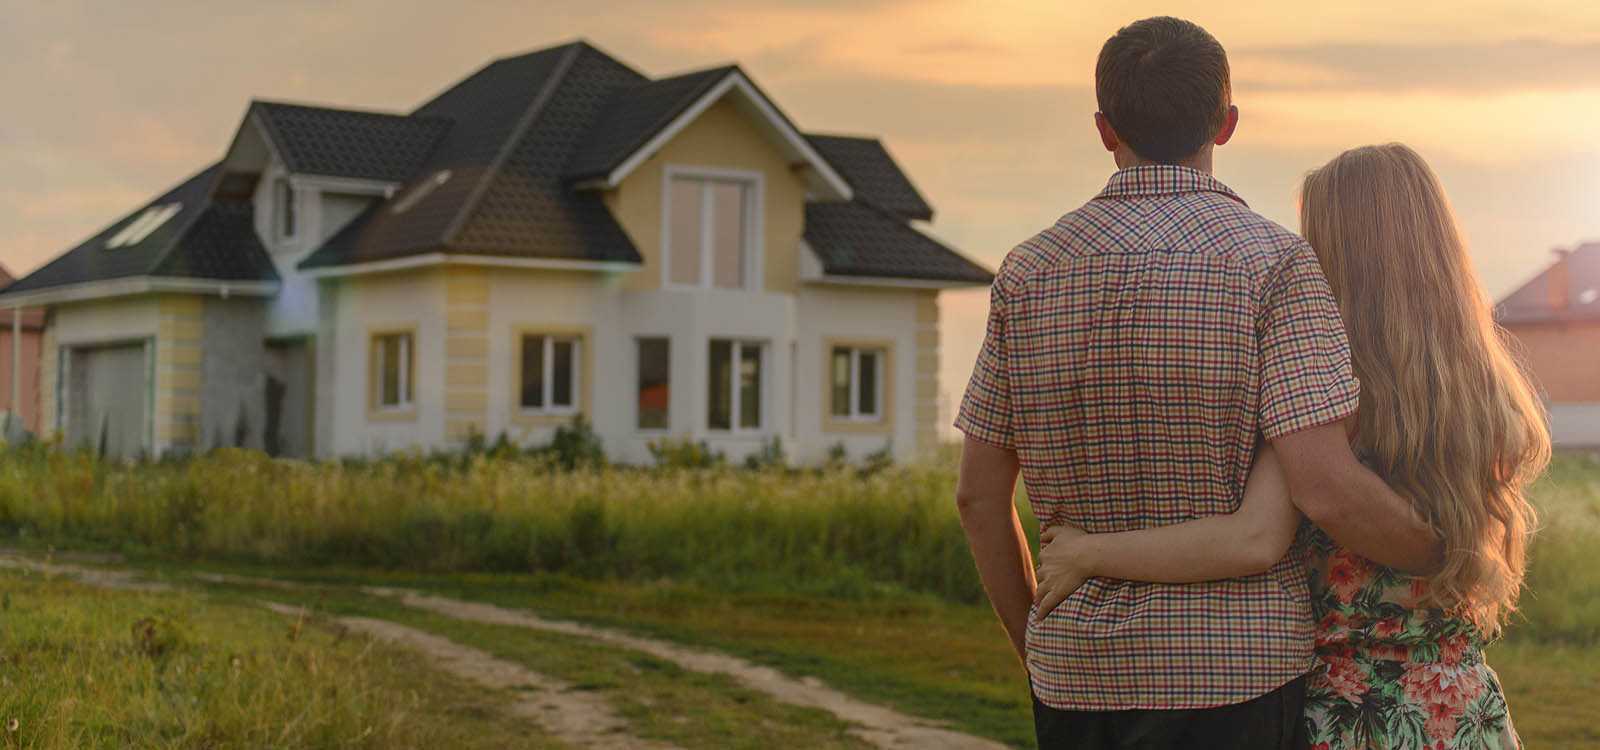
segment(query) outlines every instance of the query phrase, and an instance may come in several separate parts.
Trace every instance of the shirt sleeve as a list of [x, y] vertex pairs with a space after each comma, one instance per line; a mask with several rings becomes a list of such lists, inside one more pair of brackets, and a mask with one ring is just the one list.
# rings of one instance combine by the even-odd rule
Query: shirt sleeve
[[985, 338], [981, 347], [955, 422], [955, 427], [970, 438], [1009, 450], [1014, 450], [1009, 343], [1007, 337], [1009, 306], [998, 280], [991, 288], [991, 299]]
[[1302, 430], [1335, 422], [1355, 413], [1359, 405], [1360, 384], [1353, 371], [1347, 337], [1337, 304], [1309, 245], [1299, 241], [1280, 265], [1275, 276], [1268, 283], [1258, 324], [1261, 358], [1261, 375], [1259, 423], [1262, 434], [1270, 440]]

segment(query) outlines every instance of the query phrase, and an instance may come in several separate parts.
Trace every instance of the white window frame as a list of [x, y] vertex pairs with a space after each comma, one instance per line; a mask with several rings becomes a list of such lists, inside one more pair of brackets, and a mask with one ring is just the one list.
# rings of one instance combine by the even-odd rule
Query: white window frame
[[[831, 419], [854, 422], [879, 423], [884, 420], [885, 408], [884, 404], [887, 354], [885, 348], [847, 345], [833, 345], [828, 351], [830, 379], [828, 413]], [[842, 415], [834, 412], [831, 400], [833, 396], [831, 377], [834, 350], [843, 349], [849, 352], [850, 363], [849, 380], [848, 413]], [[864, 354], [876, 358], [876, 381], [874, 386], [876, 413], [860, 413], [860, 360]]]
[[[713, 427], [710, 422], [712, 404], [707, 400], [704, 416], [707, 431], [719, 435], [746, 434], [758, 434], [766, 431], [770, 412], [769, 404], [771, 391], [769, 371], [770, 361], [767, 342], [758, 340], [716, 337], [708, 340], [706, 355], [708, 383], [710, 375], [709, 361], [711, 344], [717, 342], [728, 342], [730, 346], [730, 368], [729, 372], [730, 414], [729, 428]], [[757, 387], [761, 394], [760, 421], [755, 427], [741, 427], [741, 395], [738, 366], [746, 348], [755, 348], [759, 355], [759, 370], [757, 376]]]
[[[729, 291], [759, 288], [758, 280], [763, 278], [764, 196], [764, 175], [757, 171], [677, 165], [667, 165], [663, 170], [661, 228], [661, 285], [666, 290], [692, 290], [721, 289]], [[710, 183], [719, 182], [745, 182], [744, 207], [747, 220], [744, 227], [744, 277], [737, 288], [723, 288], [714, 286], [712, 206], [709, 199]], [[700, 282], [693, 284], [676, 283], [671, 278], [671, 229], [672, 221], [671, 190], [674, 179], [701, 180]]]
[[[544, 406], [532, 407], [522, 403], [522, 382], [518, 383], [518, 392], [517, 406], [523, 415], [572, 415], [579, 412], [582, 399], [582, 336], [575, 334], [554, 334], [529, 331], [518, 336], [519, 379], [525, 377], [527, 373], [520, 369], [525, 359], [525, 350], [527, 339], [537, 337], [542, 339], [543, 354], [542, 361], [542, 399]], [[558, 406], [553, 402], [554, 386], [554, 347], [558, 340], [572, 342], [572, 373], [571, 392], [572, 404]]]
[[[412, 386], [412, 370], [415, 365], [413, 358], [414, 333], [409, 331], [395, 331], [374, 334], [375, 342], [380, 350], [376, 358], [379, 371], [372, 385], [377, 389], [374, 407], [378, 412], [399, 412], [411, 410], [415, 405], [415, 396]], [[390, 340], [397, 341], [400, 349], [398, 355], [399, 371], [397, 375], [397, 403], [385, 405], [382, 385], [385, 378], [382, 369], [386, 360], [386, 348]]]
[[[674, 347], [673, 338], [669, 335], [662, 334], [658, 335], [639, 335], [634, 337], [634, 365], [633, 369], [634, 379], [634, 413], [633, 428], [639, 433], [656, 435], [669, 433], [673, 424], [672, 394]], [[643, 361], [641, 346], [644, 341], [664, 341], [667, 345], [668, 400], [665, 427], [641, 427], [640, 423], [642, 415], [639, 406], [640, 371]]]

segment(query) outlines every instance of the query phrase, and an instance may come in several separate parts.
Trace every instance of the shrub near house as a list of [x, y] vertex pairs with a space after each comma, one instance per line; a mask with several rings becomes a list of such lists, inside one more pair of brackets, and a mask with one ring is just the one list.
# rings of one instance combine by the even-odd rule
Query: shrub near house
[[116, 455], [161, 454], [235, 444], [291, 455], [340, 456], [459, 446], [475, 433], [537, 444], [580, 413], [590, 421], [608, 453], [628, 463], [649, 461], [651, 442], [688, 438], [739, 461], [780, 439], [794, 460], [820, 463], [837, 443], [855, 458], [887, 450], [902, 460], [933, 446], [938, 427], [938, 292], [946, 288], [987, 285], [992, 274], [920, 231], [933, 212], [878, 140], [804, 133], [736, 66], [653, 79], [580, 42], [493, 61], [405, 116], [254, 101], [220, 160], [1, 293], [0, 302], [48, 308], [41, 402], [45, 430]]

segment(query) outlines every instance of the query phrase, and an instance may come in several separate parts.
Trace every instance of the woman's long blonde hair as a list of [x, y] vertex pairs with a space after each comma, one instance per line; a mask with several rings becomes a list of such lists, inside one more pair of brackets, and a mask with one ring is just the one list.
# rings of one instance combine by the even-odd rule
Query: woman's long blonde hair
[[1302, 232], [1316, 253], [1342, 311], [1361, 388], [1357, 448], [1366, 454], [1379, 474], [1433, 524], [1444, 540], [1444, 566], [1429, 578], [1430, 603], [1466, 616], [1486, 631], [1495, 632], [1513, 610], [1523, 582], [1527, 543], [1537, 520], [1524, 489], [1549, 463], [1550, 443], [1542, 402], [1505, 342], [1483, 294], [1439, 180], [1416, 152], [1400, 143], [1350, 149], [1305, 177], [1301, 198]]

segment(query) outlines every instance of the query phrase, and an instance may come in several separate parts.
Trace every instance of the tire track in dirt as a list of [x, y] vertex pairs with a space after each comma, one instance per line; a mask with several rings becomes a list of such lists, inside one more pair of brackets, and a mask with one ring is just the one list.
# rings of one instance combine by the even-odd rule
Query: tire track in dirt
[[851, 733], [884, 750], [926, 749], [931, 750], [1002, 750], [1005, 746], [994, 741], [961, 733], [891, 709], [855, 699], [814, 679], [795, 679], [773, 668], [757, 665], [736, 656], [684, 647], [672, 643], [580, 623], [547, 619], [526, 611], [449, 598], [406, 589], [367, 586], [366, 592], [395, 599], [405, 605], [458, 619], [487, 624], [506, 625], [579, 637], [654, 656], [690, 671], [728, 676], [745, 686], [789, 704], [823, 710], [855, 726]]
[[[627, 722], [616, 714], [608, 702], [595, 694], [574, 689], [569, 684], [529, 670], [521, 665], [427, 632], [385, 620], [361, 617], [326, 617], [330, 621], [355, 632], [420, 653], [442, 671], [489, 688], [516, 691], [517, 697], [510, 710], [514, 715], [534, 721], [554, 738], [579, 748], [617, 748], [621, 750], [677, 750], [672, 744], [640, 739], [629, 735]], [[267, 609], [304, 620], [308, 615], [304, 608], [263, 601]]]

